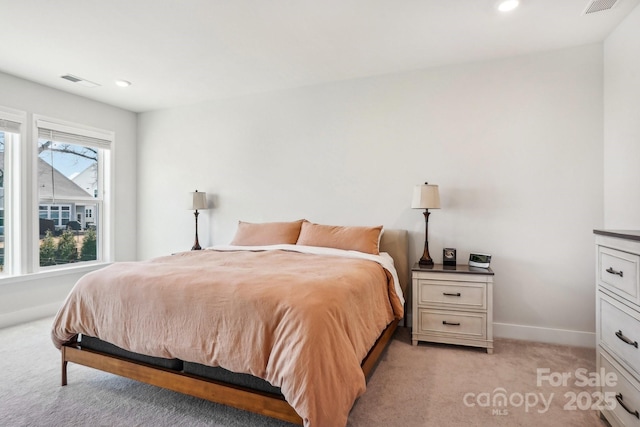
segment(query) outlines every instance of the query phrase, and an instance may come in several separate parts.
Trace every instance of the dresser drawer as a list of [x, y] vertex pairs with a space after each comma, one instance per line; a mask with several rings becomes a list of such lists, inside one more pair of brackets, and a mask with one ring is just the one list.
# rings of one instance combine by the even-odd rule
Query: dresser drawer
[[422, 306], [426, 305], [447, 308], [463, 309], [486, 310], [486, 287], [483, 283], [463, 282], [429, 281], [424, 280], [418, 280], [418, 304]]
[[418, 314], [418, 333], [425, 333], [433, 335], [444, 335], [483, 339], [486, 338], [486, 314], [482, 313], [472, 313], [452, 312], [439, 310], [419, 309]]
[[599, 246], [598, 253], [598, 277], [600, 285], [605, 287], [624, 298], [636, 303], [640, 303], [640, 288], [638, 275], [639, 271], [640, 257], [637, 255], [602, 246]]
[[[603, 383], [601, 391], [605, 400], [603, 404], [607, 409], [607, 418], [611, 421], [612, 417], [615, 421], [613, 425], [617, 424], [623, 426], [640, 426], [640, 420], [636, 415], [636, 410], [639, 417], [640, 415], [640, 386], [636, 380], [628, 375], [624, 369], [614, 361], [614, 359], [601, 350], [598, 353], [598, 367], [607, 373], [601, 379]], [[610, 375], [611, 372], [616, 376]]]
[[636, 377], [640, 379], [640, 349], [638, 348], [640, 341], [640, 313], [633, 310], [599, 291], [598, 301], [599, 319], [598, 329], [600, 340], [600, 344], [608, 350], [622, 362], [626, 364], [633, 372]]

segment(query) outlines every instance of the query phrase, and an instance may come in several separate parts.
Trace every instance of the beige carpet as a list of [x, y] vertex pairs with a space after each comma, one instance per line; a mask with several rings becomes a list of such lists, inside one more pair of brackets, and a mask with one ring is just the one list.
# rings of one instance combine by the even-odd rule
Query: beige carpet
[[[367, 392], [357, 402], [350, 415], [348, 425], [352, 427], [377, 426], [605, 426], [594, 410], [571, 408], [571, 397], [582, 393], [581, 407], [591, 399], [592, 388], [576, 385], [576, 370], [582, 368], [588, 373], [595, 371], [595, 350], [497, 339], [495, 353], [491, 356], [478, 349], [426, 344], [411, 347], [408, 329], [401, 328], [369, 381]], [[228, 427], [251, 426], [291, 426], [285, 423], [164, 390], [76, 365], [69, 365], [69, 386], [60, 388], [60, 368], [59, 353], [49, 340], [49, 328], [53, 319], [46, 319], [0, 330], [0, 361], [3, 375], [0, 381], [0, 424], [4, 426], [213, 426]], [[550, 374], [571, 374], [565, 386], [550, 386], [547, 380], [537, 385], [537, 368], [547, 368]], [[502, 393], [508, 399], [505, 406], [495, 399]]]

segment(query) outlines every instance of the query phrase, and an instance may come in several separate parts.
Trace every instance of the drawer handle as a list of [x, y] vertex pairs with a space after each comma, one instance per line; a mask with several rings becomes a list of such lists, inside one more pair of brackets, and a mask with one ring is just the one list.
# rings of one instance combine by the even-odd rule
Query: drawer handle
[[443, 325], [458, 326], [460, 326], [460, 323], [458, 322], [449, 322], [445, 320], [445, 321], [442, 322]]
[[451, 296], [460, 297], [461, 295], [461, 293], [457, 292], [459, 293], [451, 293], [443, 292], [443, 295], [447, 296]]
[[621, 277], [623, 277], [623, 271], [617, 271], [615, 270], [611, 267], [610, 267], [605, 271], [611, 274], [618, 275]]
[[631, 341], [630, 339], [623, 335], [622, 331], [620, 330], [614, 334], [621, 340], [627, 344], [636, 347], [634, 348], [638, 348], [638, 342], [636, 341]]
[[617, 393], [619, 394], [616, 394], [616, 399], [621, 406], [630, 414], [634, 416], [639, 419], [640, 419], [640, 414], [637, 410], [633, 411], [632, 411], [627, 407], [623, 401], [623, 397], [621, 393]]

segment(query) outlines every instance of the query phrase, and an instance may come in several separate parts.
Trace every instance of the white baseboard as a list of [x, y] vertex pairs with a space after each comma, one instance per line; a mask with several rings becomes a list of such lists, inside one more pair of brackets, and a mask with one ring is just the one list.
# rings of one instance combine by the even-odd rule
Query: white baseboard
[[513, 324], [497, 323], [493, 322], [493, 328], [494, 338], [505, 338], [548, 343], [581, 347], [588, 347], [595, 348], [596, 340], [595, 332], [587, 332], [549, 328], [518, 325]]
[[0, 328], [12, 326], [55, 315], [64, 302], [62, 301], [56, 302], [29, 308], [7, 313], [0, 313]]

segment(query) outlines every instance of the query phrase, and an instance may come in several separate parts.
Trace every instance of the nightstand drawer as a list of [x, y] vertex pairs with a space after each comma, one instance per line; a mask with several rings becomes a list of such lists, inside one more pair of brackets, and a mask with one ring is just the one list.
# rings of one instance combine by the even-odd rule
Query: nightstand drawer
[[418, 305], [423, 306], [427, 305], [434, 307], [482, 310], [486, 310], [486, 287], [483, 283], [434, 281], [418, 280]]
[[640, 302], [640, 287], [638, 275], [639, 271], [640, 258], [638, 255], [625, 252], [606, 247], [600, 246], [598, 253], [598, 277], [600, 284], [626, 299], [636, 303]]
[[419, 309], [418, 316], [418, 329], [417, 333], [423, 333], [437, 335], [450, 335], [463, 336], [467, 338], [475, 338], [482, 339], [486, 338], [486, 313], [475, 313], [453, 312], [437, 310]]
[[640, 341], [640, 314], [599, 291], [598, 301], [599, 319], [598, 331], [599, 329], [600, 344], [617, 357], [630, 368], [637, 377], [640, 378], [640, 349], [638, 348]]

